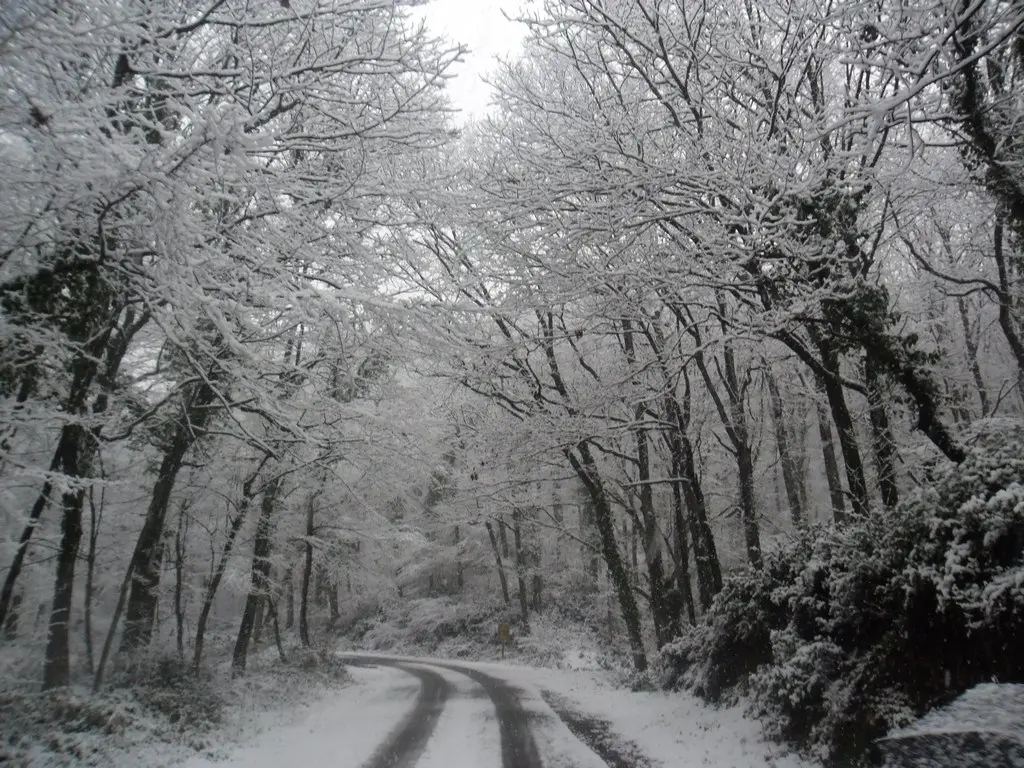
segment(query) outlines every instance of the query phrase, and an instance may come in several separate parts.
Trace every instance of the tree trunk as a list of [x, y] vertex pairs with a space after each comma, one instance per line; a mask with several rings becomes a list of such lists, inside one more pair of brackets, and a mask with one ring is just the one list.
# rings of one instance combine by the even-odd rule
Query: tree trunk
[[211, 577], [206, 589], [197, 624], [196, 636], [192, 662], [194, 670], [199, 668], [204, 648], [205, 633], [215, 597], [221, 583], [239, 531], [246, 518], [255, 494], [253, 486], [269, 457], [265, 456], [257, 468], [247, 477], [242, 486], [242, 496], [236, 508], [236, 513], [230, 522], [225, 541], [215, 570]]
[[125, 614], [125, 625], [120, 644], [120, 652], [131, 652], [147, 646], [151, 639], [155, 619], [163, 555], [163, 531], [174, 485], [188, 451], [199, 437], [209, 419], [215, 394], [208, 384], [202, 383], [187, 394], [159, 469], [156, 483], [129, 567], [132, 576]]
[[299, 616], [299, 627], [300, 641], [304, 647], [310, 647], [311, 643], [310, 638], [308, 616], [309, 595], [313, 572], [313, 537], [314, 533], [315, 497], [310, 497], [307, 507], [305, 535], [304, 560], [300, 593]]
[[82, 514], [84, 502], [84, 489], [63, 495], [62, 536], [57, 558], [56, 578], [49, 623], [43, 677], [43, 689], [47, 690], [70, 685], [69, 631], [75, 566], [82, 534]]
[[506, 606], [511, 606], [511, 599], [508, 584], [507, 577], [493, 527], [490, 521], [485, 521], [485, 527], [488, 533], [491, 545], [495, 558], [503, 599]]
[[864, 364], [869, 410], [869, 416], [872, 432], [872, 445], [878, 477], [879, 486], [883, 503], [886, 508], [893, 509], [898, 505], [899, 498], [896, 474], [896, 449], [885, 404], [886, 393], [877, 361], [869, 354]]
[[[1014, 314], [1014, 304], [1011, 292], [1011, 277], [1004, 249], [1004, 223], [1002, 215], [997, 217], [994, 229], [994, 258], [996, 262], [999, 287], [998, 297], [998, 322], [1017, 364], [1018, 374], [1018, 388], [1020, 397], [1024, 400], [1024, 344]], [[1019, 226], [1023, 222], [1017, 222]]]
[[[116, 311], [114, 321], [107, 321], [106, 329], [98, 332], [92, 327], [78, 328], [70, 340], [83, 344], [71, 366], [72, 376], [62, 410], [68, 414], [84, 414], [87, 409], [87, 401], [94, 382], [98, 378], [106, 391], [100, 391], [91, 408], [93, 415], [104, 413], [109, 403], [108, 391], [112, 388], [131, 337], [144, 325], [147, 315], [137, 323], [134, 314], [128, 311], [123, 326], [119, 326]], [[91, 466], [99, 434], [99, 428], [91, 430], [91, 441], [87, 446], [84, 442], [85, 428], [78, 424], [65, 424], [62, 429], [49, 469], [50, 473], [62, 472], [74, 479], [80, 476], [68, 467]], [[19, 543], [0, 592], [0, 626], [4, 626], [17, 580], [21, 573], [30, 540], [53, 491], [53, 481], [48, 479], [44, 484], [32, 507], [19, 539]], [[94, 277], [90, 277], [86, 291], [97, 295], [97, 310], [102, 312], [105, 307], [110, 308], [110, 297], [104, 302], [105, 288], [98, 288]], [[84, 449], [89, 455], [79, 455]]]
[[723, 349], [726, 389], [729, 402], [730, 419], [736, 436], [736, 457], [739, 473], [741, 510], [748, 561], [755, 568], [760, 568], [762, 563], [762, 553], [756, 505], [753, 456], [746, 417], [745, 388], [741, 388], [738, 378], [733, 347], [731, 343], [726, 342]]
[[[70, 618], [72, 603], [75, 570], [83, 529], [84, 487], [64, 492], [62, 499], [61, 539], [57, 556], [56, 575], [49, 622], [43, 674], [43, 690], [70, 685]], [[89, 456], [94, 449], [85, 442], [91, 438], [88, 432], [82, 425], [71, 425], [72, 433], [63, 467], [67, 475], [74, 478], [84, 478], [88, 473], [90, 461]]]
[[83, 631], [86, 649], [88, 672], [91, 677], [95, 672], [95, 663], [94, 646], [92, 634], [92, 608], [94, 592], [94, 585], [96, 550], [99, 528], [102, 518], [102, 498], [100, 511], [96, 508], [94, 496], [94, 488], [90, 486], [89, 493], [90, 519], [90, 527], [86, 560], [86, 578], [83, 599]]
[[184, 660], [184, 642], [185, 620], [184, 589], [185, 568], [187, 533], [187, 505], [183, 502], [180, 507], [175, 533], [175, 570], [174, 603], [176, 638], [176, 647], [179, 659]]
[[672, 502], [676, 568], [676, 587], [679, 592], [682, 606], [692, 627], [696, 625], [696, 612], [689, 571], [689, 548], [687, 538], [688, 533], [683, 502], [681, 471], [681, 449], [678, 445], [678, 438], [670, 435], [669, 440], [671, 458], [672, 486]]
[[632, 587], [616, 541], [613, 513], [588, 445], [581, 442], [575, 451], [565, 451], [568, 461], [588, 492], [594, 505], [595, 519], [600, 536], [602, 552], [627, 630], [635, 668], [641, 672], [647, 670], [647, 659], [643, 641], [639, 612]]
[[329, 612], [329, 623], [332, 628], [335, 625], [340, 617], [338, 589], [338, 584], [336, 579], [329, 579], [327, 586], [327, 597]]
[[258, 648], [262, 640], [262, 632], [265, 621], [268, 615], [266, 608], [267, 599], [265, 597], [257, 601], [256, 613], [252, 630], [250, 643], [252, 648]]
[[260, 518], [257, 523], [250, 579], [250, 587], [232, 657], [232, 669], [234, 674], [240, 674], [245, 670], [249, 645], [255, 624], [260, 603], [268, 597], [268, 587], [271, 564], [270, 557], [272, 542], [272, 520], [276, 505], [276, 497], [282, 482], [279, 477], [269, 482], [263, 493]]
[[966, 300], [962, 297], [957, 297], [957, 306], [965, 341], [966, 353], [967, 360], [981, 405], [981, 418], [987, 418], [991, 411], [991, 404], [989, 395], [980, 366], [978, 341], [972, 331], [969, 316]]
[[4, 639], [9, 641], [13, 641], [17, 638], [23, 598], [22, 594], [16, 592], [10, 601], [9, 609], [2, 626]]
[[840, 374], [839, 357], [830, 342], [816, 333], [812, 333], [812, 337], [821, 354], [823, 367], [827, 374], [820, 377], [820, 385], [824, 390], [837, 434], [846, 469], [847, 482], [853, 514], [859, 518], [867, 514], [870, 506], [862, 461], [856, 438], [854, 423], [847, 404]]
[[464, 587], [464, 567], [462, 562], [460, 530], [459, 526], [455, 524], [453, 534], [454, 544], [456, 548], [456, 582], [458, 591], [460, 595]]
[[510, 556], [510, 550], [507, 532], [508, 527], [503, 518], [498, 517], [499, 539], [501, 546], [501, 551], [503, 559], [508, 560]]
[[285, 572], [284, 579], [286, 606], [286, 612], [285, 629], [288, 630], [294, 626], [295, 619], [294, 580], [294, 569], [293, 565], [289, 564]]
[[592, 584], [596, 586], [599, 578], [599, 542], [594, 540], [597, 535], [596, 520], [593, 503], [589, 495], [584, 491], [584, 496], [581, 500], [579, 506], [580, 555], [585, 571], [590, 578]]
[[790, 446], [784, 404], [776, 381], [770, 370], [765, 368], [765, 380], [769, 396], [774, 430], [790, 517], [795, 527], [799, 528], [805, 524], [801, 488], [801, 476]]
[[[844, 524], [846, 518], [845, 505], [845, 496], [842, 486], [831, 426], [829, 413], [826, 405], [820, 398], [815, 397], [815, 405], [820, 442], [822, 447], [823, 461], [833, 514], [833, 521], [838, 525]], [[824, 395], [824, 388], [820, 384], [818, 379], [819, 392]]]
[[281, 663], [286, 665], [287, 659], [283, 646], [282, 639], [280, 630], [278, 613], [276, 601], [268, 599], [268, 609], [272, 622], [275, 645], [277, 649]]
[[528, 597], [525, 579], [525, 562], [521, 532], [521, 512], [518, 507], [513, 507], [513, 532], [515, 552], [516, 573], [518, 584], [518, 592], [520, 611], [520, 616], [524, 633], [529, 634]]
[[[678, 509], [682, 514], [683, 500], [688, 511], [685, 522], [692, 540], [698, 587], [702, 609], [706, 610], [722, 586], [722, 574], [712, 530], [708, 521], [706, 504], [697, 470], [695, 452], [688, 434], [691, 412], [692, 396], [689, 378], [685, 367], [679, 372], [684, 384], [682, 399], [678, 397], [678, 386], [675, 378], [670, 375], [668, 365], [663, 353], [665, 346], [664, 335], [656, 321], [645, 325], [646, 335], [658, 358], [665, 389], [665, 411], [669, 423], [668, 440], [672, 458], [673, 476], [677, 481], [673, 483], [673, 491], [680, 491], [682, 496]], [[684, 595], [690, 594], [690, 613], [694, 613], [692, 595], [688, 574], [684, 574], [686, 581]], [[685, 325], [682, 312], [673, 309], [679, 328], [683, 329]], [[678, 527], [681, 518], [676, 517], [677, 530], [681, 531], [682, 554], [685, 549], [685, 531]]]
[[[17, 581], [20, 576], [31, 538], [38, 524], [42, 514], [49, 502], [53, 487], [52, 482], [46, 480], [30, 511], [28, 520], [22, 530], [14, 557], [8, 569], [0, 594], [0, 625], [6, 625], [7, 620], [14, 596], [14, 592]], [[60, 468], [59, 459], [64, 449], [65, 434], [69, 427], [65, 427], [62, 431], [62, 435], [53, 461], [51, 465], [51, 472]]]
[[[725, 372], [728, 406], [722, 402], [704, 361], [702, 352], [695, 353], [694, 357], [733, 449], [734, 456], [737, 463], [741, 518], [748, 561], [755, 568], [760, 567], [762, 559], [754, 491], [754, 472], [752, 455], [747, 428], [742, 393], [740, 392], [730, 345], [725, 344]], [[698, 336], [697, 343], [701, 343]]]
[[[681, 630], [678, 614], [674, 612], [669, 596], [670, 584], [665, 572], [659, 524], [655, 513], [651, 481], [649, 444], [647, 430], [644, 426], [645, 406], [639, 401], [633, 408], [633, 423], [631, 427], [635, 440], [638, 490], [645, 560], [648, 574], [651, 612], [655, 631], [656, 644], [659, 649], [677, 636]], [[629, 368], [636, 372], [637, 363], [632, 322], [628, 317], [621, 320], [623, 349]], [[639, 377], [632, 380], [634, 389], [640, 389]], [[635, 559], [635, 538], [632, 546]]]

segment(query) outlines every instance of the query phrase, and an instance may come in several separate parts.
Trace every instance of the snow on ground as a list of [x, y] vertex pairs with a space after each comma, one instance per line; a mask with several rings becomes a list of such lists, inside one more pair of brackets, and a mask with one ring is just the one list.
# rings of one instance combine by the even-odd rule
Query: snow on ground
[[[546, 768], [605, 768], [605, 762], [575, 736], [549, 705], [573, 714], [576, 730], [581, 720], [601, 723], [601, 733], [621, 748], [618, 754], [638, 756], [615, 764], [663, 768], [821, 768], [765, 741], [760, 725], [736, 708], [712, 708], [686, 693], [634, 692], [616, 685], [612, 673], [593, 668], [594, 659], [578, 653], [560, 669], [518, 665], [514, 658], [504, 662], [469, 662], [363, 653], [359, 655], [405, 660], [407, 666], [427, 666], [450, 684], [449, 697], [416, 768], [498, 768], [501, 763], [500, 735], [494, 707], [480, 684], [455, 670], [430, 665], [430, 661], [473, 667], [516, 688]], [[185, 768], [301, 768], [320, 765], [348, 768], [364, 765], [413, 709], [420, 689], [416, 676], [395, 667], [383, 666], [348, 666], [349, 683], [339, 688], [311, 690], [303, 705], [261, 712], [247, 701], [239, 704], [231, 747], [222, 734], [211, 734], [203, 753], [182, 760], [181, 750], [164, 747], [149, 754], [134, 752], [135, 765], [177, 765]]]
[[236, 749], [224, 760], [218, 755], [196, 756], [184, 763], [183, 768], [289, 768], [294, 767], [328, 765], [344, 768], [359, 766], [369, 759], [394, 727], [411, 711], [419, 689], [417, 679], [399, 670], [384, 668], [372, 670], [353, 667], [349, 671], [352, 683], [305, 710], [298, 721], [283, 726], [270, 728], [256, 735], [249, 745]]
[[[819, 764], [804, 759], [765, 739], [761, 725], [737, 707], [713, 707], [685, 692], [634, 692], [615, 685], [611, 672], [595, 669], [560, 669], [519, 666], [513, 662], [466, 662], [459, 660], [457, 664], [478, 669], [522, 689], [523, 706], [535, 715], [531, 722], [538, 746], [553, 768], [568, 766], [603, 768], [604, 762], [574, 737], [542, 699], [543, 693], [551, 693], [583, 715], [607, 722], [613, 735], [624, 742], [635, 744], [649, 760], [666, 768], [676, 768], [682, 764], [690, 768], [819, 768]], [[565, 666], [584, 667], [587, 661], [572, 654], [574, 662]], [[386, 654], [360, 653], [388, 658], [397, 658]], [[433, 660], [420, 657], [417, 661], [426, 662]], [[448, 660], [434, 659], [442, 664]]]
[[[517, 675], [493, 674], [494, 677], [507, 680], [520, 687], [522, 691], [520, 702], [530, 718], [532, 732], [539, 751], [544, 758], [544, 766], [551, 768], [607, 768], [606, 763], [588, 747], [576, 738], [541, 696], [540, 688], [532, 685], [522, 685], [523, 679]], [[541, 675], [552, 670], [533, 669], [532, 672]], [[480, 668], [484, 665], [472, 665]]]
[[[501, 756], [500, 735], [494, 707], [484, 689], [476, 682], [459, 673], [439, 667], [429, 667], [430, 670], [442, 675], [451, 687], [448, 700], [423, 754], [417, 763], [417, 768], [501, 768]], [[457, 756], [458, 762], [453, 762], [453, 756]]]
[[538, 669], [481, 663], [481, 668], [497, 677], [554, 694], [582, 714], [607, 722], [612, 732], [625, 741], [635, 743], [645, 756], [670, 768], [684, 764], [689, 768], [813, 768], [815, 764], [785, 752], [781, 746], [767, 743], [759, 723], [744, 715], [739, 708], [713, 708], [686, 692], [634, 692], [615, 686], [607, 672], [598, 671]]

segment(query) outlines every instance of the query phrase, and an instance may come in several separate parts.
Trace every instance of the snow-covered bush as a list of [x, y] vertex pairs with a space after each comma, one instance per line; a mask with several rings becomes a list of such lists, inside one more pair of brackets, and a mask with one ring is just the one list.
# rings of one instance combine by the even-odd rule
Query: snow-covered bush
[[193, 671], [190, 665], [173, 655], [154, 653], [136, 655], [131, 664], [118, 670], [111, 678], [112, 687], [131, 690], [146, 708], [166, 716], [169, 722], [183, 728], [207, 728], [220, 722], [225, 702], [217, 687], [206, 673]]
[[663, 652], [671, 682], [681, 682], [711, 701], [746, 693], [774, 736], [795, 742], [825, 757], [851, 762], [872, 760], [874, 740], [982, 681], [1024, 682], [1024, 658], [1014, 646], [1024, 634], [1024, 426], [991, 424], [962, 465], [937, 471], [931, 484], [895, 510], [879, 511], [842, 529], [809, 529], [790, 544], [767, 555], [761, 571], [747, 570], [729, 580], [703, 624]]

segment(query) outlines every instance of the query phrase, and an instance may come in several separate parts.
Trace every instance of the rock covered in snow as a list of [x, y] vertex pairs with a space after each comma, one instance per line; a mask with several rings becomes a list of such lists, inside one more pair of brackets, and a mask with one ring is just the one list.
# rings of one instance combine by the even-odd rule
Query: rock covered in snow
[[886, 768], [1024, 768], [1024, 684], [981, 684], [971, 689], [947, 706], [931, 712], [909, 727], [895, 731], [879, 742], [886, 756]]

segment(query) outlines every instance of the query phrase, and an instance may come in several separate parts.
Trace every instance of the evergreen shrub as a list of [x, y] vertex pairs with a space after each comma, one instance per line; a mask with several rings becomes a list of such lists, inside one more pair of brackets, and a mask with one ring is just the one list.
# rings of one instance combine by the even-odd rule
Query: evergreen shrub
[[701, 624], [663, 651], [661, 662], [670, 685], [687, 687], [709, 701], [732, 701], [744, 694], [770, 734], [842, 766], [877, 763], [875, 740], [983, 681], [1024, 682], [1024, 656], [1018, 648], [1024, 633], [1024, 424], [989, 423], [962, 464], [935, 470], [928, 485], [894, 510], [877, 510], [842, 527], [818, 527], [801, 531], [792, 542], [767, 553], [761, 570], [746, 569], [730, 578]]

